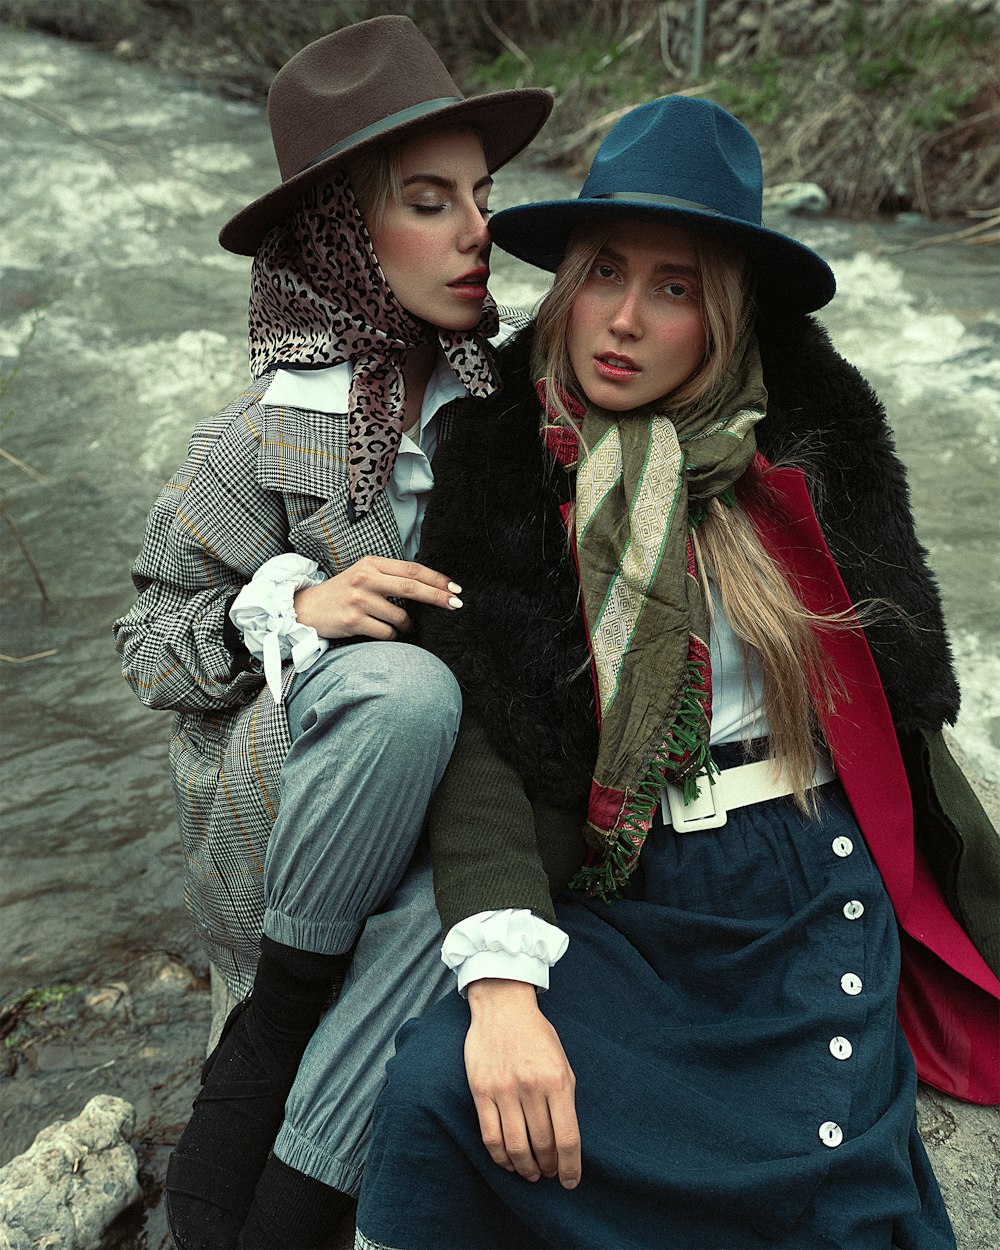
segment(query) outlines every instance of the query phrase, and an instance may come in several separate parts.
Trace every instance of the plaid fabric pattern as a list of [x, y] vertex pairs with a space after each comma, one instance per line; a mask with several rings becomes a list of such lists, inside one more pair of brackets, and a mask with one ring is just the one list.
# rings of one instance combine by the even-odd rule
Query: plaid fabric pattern
[[[263, 871], [267, 843], [280, 801], [280, 771], [290, 744], [287, 717], [268, 692], [259, 666], [238, 673], [222, 636], [227, 604], [266, 559], [290, 550], [314, 559], [331, 577], [367, 554], [403, 558], [398, 531], [387, 497], [380, 495], [369, 512], [352, 525], [347, 516], [347, 417], [262, 405], [271, 374], [192, 434], [187, 461], [164, 487], [148, 518], [142, 548], [132, 571], [138, 600], [113, 627], [125, 677], [145, 705], [176, 712], [170, 748], [170, 763], [185, 865], [184, 900], [210, 957], [236, 996], [249, 993], [258, 957], [264, 910]], [[451, 426], [455, 403], [438, 412], [439, 440]]]

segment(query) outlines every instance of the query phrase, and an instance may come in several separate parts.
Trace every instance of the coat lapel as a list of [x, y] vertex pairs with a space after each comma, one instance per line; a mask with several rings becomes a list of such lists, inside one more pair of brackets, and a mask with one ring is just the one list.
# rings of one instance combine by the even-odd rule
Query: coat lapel
[[348, 434], [346, 418], [341, 415], [262, 404], [259, 409], [261, 423], [257, 470], [258, 481], [267, 489], [279, 492], [307, 495], [328, 500], [342, 489], [347, 477], [348, 457]]
[[[823, 729], [841, 781], [887, 889], [901, 927], [918, 946], [926, 948], [989, 995], [997, 995], [998, 981], [948, 908], [923, 856], [915, 851], [909, 784], [888, 705], [865, 635], [860, 629], [829, 632], [823, 643], [847, 694], [823, 721]], [[754, 521], [766, 546], [782, 560], [808, 607], [818, 611], [851, 610], [851, 601], [819, 527], [801, 470], [781, 469], [770, 472], [768, 481], [781, 503], [781, 517], [755, 514]]]
[[290, 540], [294, 550], [313, 559], [332, 576], [364, 556], [372, 553], [400, 559], [402, 552], [398, 528], [386, 494], [379, 495], [368, 514], [353, 522], [348, 517], [348, 425], [346, 416], [264, 404], [260, 407], [261, 425], [257, 469], [258, 482], [266, 489], [284, 494], [290, 526]]
[[[911, 807], [898, 799], [909, 789], [888, 705], [869, 648], [859, 625], [857, 629], [827, 631], [822, 644], [845, 688], [832, 713], [823, 718], [823, 730], [846, 792], [882, 874], [898, 915], [905, 915], [912, 894], [914, 866]], [[852, 611], [852, 603], [820, 530], [801, 469], [777, 469], [768, 474], [768, 485], [782, 508], [777, 516], [764, 509], [754, 513], [754, 523], [767, 549], [780, 560], [808, 608], [821, 613]]]

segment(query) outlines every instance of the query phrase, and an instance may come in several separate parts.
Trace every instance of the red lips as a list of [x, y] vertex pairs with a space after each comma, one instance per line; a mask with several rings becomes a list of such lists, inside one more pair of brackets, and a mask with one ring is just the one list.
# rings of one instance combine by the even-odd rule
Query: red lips
[[616, 352], [607, 352], [594, 357], [595, 368], [599, 374], [615, 381], [633, 376], [640, 371], [639, 367], [632, 358]]
[[485, 268], [478, 268], [463, 275], [457, 278], [447, 285], [452, 286], [478, 285], [485, 286], [489, 276], [489, 271]]
[[475, 301], [485, 300], [487, 293], [487, 282], [490, 272], [485, 268], [479, 268], [460, 277], [447, 284], [449, 289], [460, 299]]

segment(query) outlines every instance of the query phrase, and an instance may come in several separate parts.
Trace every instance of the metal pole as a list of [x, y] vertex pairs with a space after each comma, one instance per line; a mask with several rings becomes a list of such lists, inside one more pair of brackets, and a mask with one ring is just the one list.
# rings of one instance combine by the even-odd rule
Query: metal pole
[[704, 37], [706, 20], [706, 0], [695, 0], [694, 15], [693, 50], [692, 56], [691, 73], [696, 82], [701, 75], [703, 64]]

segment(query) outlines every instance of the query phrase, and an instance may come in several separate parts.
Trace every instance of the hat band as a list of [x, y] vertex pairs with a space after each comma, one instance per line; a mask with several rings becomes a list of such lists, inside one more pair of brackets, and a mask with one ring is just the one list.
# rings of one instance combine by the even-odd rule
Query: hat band
[[726, 215], [703, 204], [685, 199], [649, 193], [613, 192], [599, 194], [588, 198], [618, 200], [663, 205], [697, 210], [710, 213], [714, 215]]
[[410, 106], [381, 119], [377, 122], [354, 133], [323, 151], [304, 166], [303, 170], [310, 168], [380, 134], [448, 106], [464, 102], [461, 97], [441, 97]]

